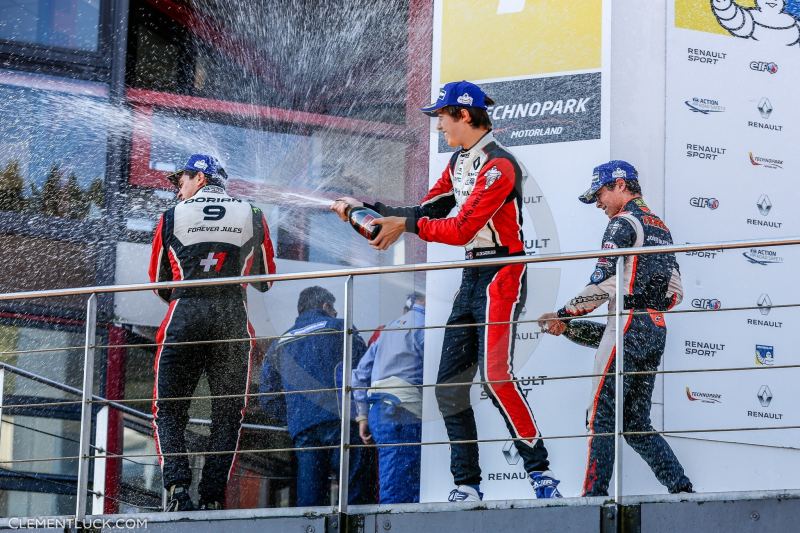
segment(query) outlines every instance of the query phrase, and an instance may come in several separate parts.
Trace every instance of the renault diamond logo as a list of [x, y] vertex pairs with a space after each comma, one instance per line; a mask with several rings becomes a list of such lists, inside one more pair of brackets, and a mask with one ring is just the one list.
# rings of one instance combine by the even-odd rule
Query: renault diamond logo
[[767, 216], [770, 212], [772, 208], [772, 202], [766, 194], [762, 194], [759, 198], [756, 205], [759, 211], [762, 216]]
[[510, 441], [505, 443], [502, 449], [502, 452], [508, 464], [513, 466], [518, 464], [521, 458], [521, 457], [513, 441]]
[[771, 312], [772, 302], [768, 294], [764, 293], [759, 297], [757, 301], [757, 305], [761, 314], [766, 316]]
[[757, 396], [762, 407], [768, 407], [773, 399], [773, 395], [770, 389], [767, 385], [762, 385], [759, 390]]
[[758, 109], [763, 119], [769, 119], [770, 116], [773, 110], [773, 107], [771, 103], [768, 98], [764, 97], [759, 101], [758, 105]]

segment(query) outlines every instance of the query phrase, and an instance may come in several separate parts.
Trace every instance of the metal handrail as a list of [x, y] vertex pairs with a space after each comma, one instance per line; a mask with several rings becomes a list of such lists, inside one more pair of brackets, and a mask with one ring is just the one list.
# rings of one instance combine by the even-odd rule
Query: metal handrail
[[[628, 256], [678, 253], [795, 245], [800, 244], [800, 238], [768, 239], [600, 250], [531, 256], [522, 256], [377, 267], [369, 267], [295, 273], [194, 280], [42, 290], [0, 294], [0, 301], [66, 296], [88, 295], [84, 365], [84, 380], [80, 402], [68, 402], [82, 404], [80, 451], [76, 458], [80, 461], [75, 518], [80, 521], [86, 514], [89, 464], [91, 460], [90, 443], [92, 404], [98, 402], [92, 390], [93, 363], [95, 350], [96, 298], [98, 294], [184, 288], [196, 288], [296, 280], [347, 277], [345, 321], [343, 364], [345, 369], [342, 400], [342, 413], [349, 411], [350, 392], [348, 367], [350, 362], [349, 349], [352, 338], [352, 283], [355, 276], [434, 271], [475, 267], [495, 267], [520, 264], [531, 264], [615, 257], [618, 263], [618, 272], [623, 269], [622, 259]], [[615, 502], [621, 503], [622, 485], [621, 439], [625, 434], [621, 420], [622, 404], [622, 334], [618, 323], [616, 344], [618, 365], [615, 371], [616, 384], [615, 465]], [[340, 437], [340, 486], [339, 503], [340, 523], [344, 523], [347, 507], [348, 465], [349, 449], [362, 446], [349, 443], [348, 420], [342, 416], [342, 429]], [[623, 290], [620, 276], [616, 282], [619, 301]], [[454, 444], [451, 440], [424, 444]], [[255, 453], [263, 450], [242, 450], [237, 453]], [[213, 456], [216, 452], [192, 452]], [[573, 438], [578, 437], [562, 435], [550, 438]], [[621, 316], [618, 308], [615, 319], [619, 322]], [[103, 399], [102, 403], [113, 403]], [[2, 401], [0, 389], [0, 406]]]
[[[510, 379], [488, 380], [476, 380], [460, 382], [409, 384], [405, 385], [396, 384], [379, 386], [348, 386], [351, 391], [445, 388], [504, 384], [511, 383], [524, 383], [534, 379], [541, 382], [599, 378], [616, 376], [614, 371], [606, 373], [585, 373], [550, 376], [535, 376]], [[664, 375], [787, 370], [800, 368], [800, 364], [781, 365], [687, 369], [623, 371], [622, 376]], [[205, 395], [159, 398], [160, 402], [234, 398], [253, 398], [340, 392], [342, 387], [330, 387], [326, 388], [224, 395]], [[94, 394], [89, 403], [108, 406], [145, 421], [152, 421], [153, 415], [126, 406], [125, 404], [150, 403], [154, 399], [150, 397], [109, 400]], [[32, 377], [37, 375], [0, 362], [0, 368], [27, 378], [44, 383], [72, 394], [79, 395], [81, 390], [42, 378]], [[56, 400], [51, 402], [10, 404], [3, 405], [3, 409], [17, 409], [79, 404], [81, 400], [71, 401]], [[269, 431], [287, 431], [286, 427], [243, 423], [242, 428]], [[190, 418], [189, 424], [210, 426], [210, 420]]]
[[741, 249], [755, 247], [787, 246], [800, 245], [800, 237], [794, 238], [729, 241], [701, 244], [676, 245], [570, 252], [566, 253], [450, 261], [443, 262], [314, 271], [296, 273], [242, 276], [223, 278], [99, 286], [4, 293], [0, 294], [0, 301], [63, 296], [67, 296], [182, 288], [194, 288], [267, 282], [333, 278], [351, 276], [362, 276], [457, 269], [473, 267], [487, 267], [520, 264], [543, 263], [592, 259], [603, 257], [615, 257], [732, 249]]
[[[6, 371], [51, 387], [60, 391], [77, 396], [83, 395], [81, 389], [64, 384], [4, 362], [0, 361], [0, 371]], [[152, 422], [153, 415], [125, 405], [125, 403], [135, 403], [124, 400], [110, 400], [98, 395], [93, 394], [89, 403], [106, 405], [131, 416], [147, 422]], [[74, 401], [60, 401], [31, 404], [3, 405], [4, 409], [27, 408], [58, 405], [73, 405], [83, 402], [80, 400]], [[246, 423], [242, 423], [242, 428], [255, 430], [287, 432], [286, 427]], [[206, 419], [189, 418], [188, 423], [192, 425], [211, 426], [211, 421]]]
[[[704, 428], [660, 430], [630, 430], [584, 433], [574, 433], [551, 435], [542, 435], [541, 438], [548, 441], [577, 439], [590, 437], [597, 438], [612, 438], [616, 437], [661, 435], [672, 436], [719, 433], [779, 431], [800, 429], [799, 424], [762, 427], [764, 426], [748, 426], [721, 428]], [[122, 454], [113, 454], [109, 457], [124, 459], [137, 458], [219, 456], [239, 454], [244, 455], [321, 451], [340, 449], [340, 444], [300, 447], [260, 448], [213, 451], [200, 451]], [[502, 437], [448, 440], [412, 441], [394, 443], [346, 444], [345, 449], [372, 449], [406, 447], [419, 447], [490, 443], [529, 442], [529, 437]], [[0, 460], [0, 464], [24, 464], [48, 462], [71, 461], [87, 458], [96, 458], [93, 454], [5, 460]], [[157, 466], [154, 464], [145, 466]]]

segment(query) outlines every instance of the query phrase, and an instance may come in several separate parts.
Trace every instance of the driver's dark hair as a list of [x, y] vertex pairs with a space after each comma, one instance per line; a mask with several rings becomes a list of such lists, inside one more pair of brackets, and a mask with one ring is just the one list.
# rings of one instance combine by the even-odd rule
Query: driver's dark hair
[[[446, 106], [441, 110], [457, 121], [461, 119], [461, 110], [464, 109], [468, 111], [470, 118], [470, 123], [473, 128], [481, 128], [490, 129], [493, 127], [487, 110], [472, 107], [456, 106]], [[486, 95], [484, 99], [487, 106], [491, 106], [495, 104], [494, 100]]]
[[305, 288], [301, 291], [298, 300], [297, 309], [299, 315], [310, 310], [321, 310], [326, 303], [332, 305], [336, 302], [335, 298], [331, 292], [324, 288], [319, 286], [313, 286]]
[[226, 171], [222, 167], [218, 167], [217, 173], [210, 175], [206, 173], [206, 180], [209, 185], [217, 186], [224, 189], [226, 188], [227, 180], [228, 179]]
[[[641, 195], [642, 191], [641, 186], [638, 180], [633, 179], [631, 180], [623, 180], [626, 186], [626, 190], [632, 194], [637, 195]], [[604, 185], [604, 187], [612, 191], [616, 182], [612, 182]]]
[[[225, 170], [220, 167], [217, 172], [217, 174], [209, 174], [204, 172], [206, 179], [206, 183], [209, 185], [217, 186], [224, 189], [226, 188], [227, 178], [227, 174]], [[192, 179], [201, 171], [197, 170], [184, 170]]]

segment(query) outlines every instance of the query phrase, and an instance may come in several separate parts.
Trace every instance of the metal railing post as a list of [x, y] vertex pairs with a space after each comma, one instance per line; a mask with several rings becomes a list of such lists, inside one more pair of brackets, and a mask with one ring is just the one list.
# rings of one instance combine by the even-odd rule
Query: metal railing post
[[5, 372], [5, 368], [0, 367], [0, 445], [2, 442], [2, 420], [4, 400], [4, 390]]
[[346, 531], [349, 489], [349, 458], [351, 422], [350, 418], [351, 404], [351, 387], [353, 332], [353, 286], [354, 280], [353, 276], [348, 276], [345, 281], [345, 288], [343, 312], [344, 329], [343, 340], [341, 415], [341, 428], [340, 453], [338, 507], [339, 505], [339, 531]]
[[91, 294], [87, 303], [84, 370], [82, 392], [79, 456], [77, 484], [77, 493], [75, 518], [77, 523], [82, 522], [86, 515], [90, 458], [93, 386], [96, 335], [97, 295]]
[[625, 273], [625, 257], [621, 256], [617, 258], [616, 273], [615, 335], [615, 404], [614, 463], [614, 496], [616, 505], [621, 505], [623, 485], [622, 479], [623, 473], [622, 435], [624, 428], [624, 396], [623, 392], [624, 384], [624, 327], [622, 320], [624, 307], [625, 283], [624, 277]]

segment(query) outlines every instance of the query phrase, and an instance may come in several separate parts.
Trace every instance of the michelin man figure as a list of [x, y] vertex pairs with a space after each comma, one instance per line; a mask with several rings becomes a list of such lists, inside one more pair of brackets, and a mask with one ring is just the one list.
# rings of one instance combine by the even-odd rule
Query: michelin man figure
[[744, 8], [740, 6], [733, 0], [711, 0], [712, 9], [720, 25], [736, 37], [748, 38], [777, 45], [800, 46], [800, 22], [793, 16], [785, 11], [786, 5], [786, 0], [756, 0], [756, 8]]

